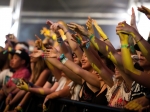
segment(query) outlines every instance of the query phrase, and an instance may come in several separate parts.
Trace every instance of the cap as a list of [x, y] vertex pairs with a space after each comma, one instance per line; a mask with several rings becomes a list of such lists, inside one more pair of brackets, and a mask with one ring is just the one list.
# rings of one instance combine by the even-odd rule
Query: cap
[[29, 64], [30, 60], [30, 58], [28, 54], [25, 50], [16, 50], [12, 53], [18, 55], [20, 58], [26, 61], [26, 64]]

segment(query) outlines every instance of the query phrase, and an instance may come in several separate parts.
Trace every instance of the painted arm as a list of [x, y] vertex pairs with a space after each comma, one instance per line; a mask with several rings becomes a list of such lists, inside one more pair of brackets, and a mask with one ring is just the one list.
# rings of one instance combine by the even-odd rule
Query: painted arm
[[96, 70], [108, 86], [112, 87], [113, 86], [113, 82], [112, 77], [114, 73], [104, 65], [104, 64], [100, 58], [101, 57], [97, 58], [94, 56], [99, 54], [95, 52], [93, 48], [92, 50], [92, 47], [87, 48], [89, 49], [84, 48], [84, 50], [86, 54], [86, 57], [87, 55], [89, 62], [90, 60], [91, 66], [92, 66], [94, 70]]
[[82, 51], [77, 43], [76, 43], [71, 40], [75, 40], [74, 39], [71, 35], [67, 28], [62, 25], [59, 24], [58, 26], [64, 31], [67, 38], [67, 42], [68, 40], [69, 45], [74, 53], [75, 53], [80, 60], [82, 57], [83, 52]]
[[132, 35], [133, 39], [134, 38], [140, 49], [145, 58], [150, 62], [150, 51], [149, 47], [150, 49], [150, 45], [136, 30], [136, 29], [130, 26], [124, 21], [124, 22], [119, 23], [116, 29], [118, 33], [119, 32], [120, 32]]
[[119, 33], [120, 40], [122, 48], [121, 47], [122, 57], [123, 63], [125, 70], [127, 74], [130, 74], [130, 78], [131, 77], [137, 82], [147, 87], [150, 87], [150, 82], [146, 80], [150, 78], [150, 75], [141, 71], [138, 70], [134, 68], [133, 61], [132, 61], [130, 52], [128, 46], [128, 35]]
[[53, 92], [57, 89], [58, 85], [59, 85], [58, 82], [55, 82], [53, 86], [50, 88], [29, 88], [28, 91], [34, 93], [38, 94], [45, 95], [49, 94]]
[[113, 47], [113, 46], [109, 40], [109, 39], [102, 29], [98, 24], [96, 21], [97, 20], [92, 20], [93, 23], [101, 38], [102, 36], [103, 40], [103, 41], [112, 47]]

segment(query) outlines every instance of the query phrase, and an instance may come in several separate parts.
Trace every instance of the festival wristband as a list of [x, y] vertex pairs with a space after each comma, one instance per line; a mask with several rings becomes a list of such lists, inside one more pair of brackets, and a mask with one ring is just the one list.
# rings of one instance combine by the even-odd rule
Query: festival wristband
[[94, 36], [94, 34], [93, 34], [89, 37], [90, 41]]
[[61, 61], [63, 65], [64, 64], [67, 62], [68, 58], [65, 58]]
[[129, 45], [125, 44], [126, 45], [121, 45], [121, 48], [129, 48]]

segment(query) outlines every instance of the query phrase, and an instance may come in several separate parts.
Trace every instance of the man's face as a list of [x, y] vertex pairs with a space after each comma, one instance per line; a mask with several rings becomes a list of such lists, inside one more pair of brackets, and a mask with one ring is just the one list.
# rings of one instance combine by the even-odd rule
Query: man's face
[[11, 68], [15, 69], [19, 69], [21, 66], [22, 68], [25, 63], [25, 61], [21, 59], [18, 55], [14, 54], [10, 62], [10, 64]]

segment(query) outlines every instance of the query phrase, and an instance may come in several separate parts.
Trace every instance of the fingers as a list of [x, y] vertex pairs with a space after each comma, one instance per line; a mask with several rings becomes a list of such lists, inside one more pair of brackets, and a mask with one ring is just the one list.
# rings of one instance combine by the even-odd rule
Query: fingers
[[135, 16], [135, 12], [133, 6], [132, 9], [132, 16]]
[[54, 23], [53, 22], [49, 20], [45, 23], [50, 26]]
[[41, 40], [36, 34], [35, 35], [35, 36], [37, 40]]

